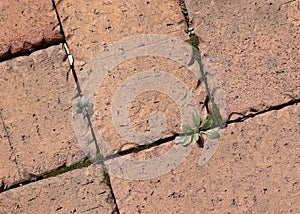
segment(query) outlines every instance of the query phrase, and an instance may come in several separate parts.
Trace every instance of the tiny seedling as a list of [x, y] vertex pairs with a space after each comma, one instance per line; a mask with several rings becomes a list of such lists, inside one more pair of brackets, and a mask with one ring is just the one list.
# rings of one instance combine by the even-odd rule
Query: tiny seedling
[[94, 114], [93, 106], [94, 107], [93, 103], [89, 103], [88, 99], [83, 96], [82, 96], [79, 101], [76, 105], [77, 106], [76, 113], [81, 114], [81, 113], [83, 114], [83, 118], [86, 118], [88, 115], [91, 116]]
[[194, 139], [201, 147], [203, 144], [203, 139], [202, 134], [206, 135], [209, 139], [214, 139], [219, 138], [219, 135], [217, 131], [211, 129], [212, 127], [213, 121], [210, 115], [206, 116], [202, 121], [200, 117], [197, 113], [193, 113], [193, 122], [195, 126], [194, 128], [188, 125], [184, 124], [180, 127], [184, 133], [179, 135], [175, 139], [175, 144], [183, 144], [181, 145], [185, 146], [189, 145]]

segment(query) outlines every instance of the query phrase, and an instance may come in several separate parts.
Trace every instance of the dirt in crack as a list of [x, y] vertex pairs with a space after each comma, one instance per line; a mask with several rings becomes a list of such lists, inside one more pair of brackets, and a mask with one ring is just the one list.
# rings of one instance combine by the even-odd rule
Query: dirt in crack
[[[286, 107], [299, 104], [300, 103], [300, 99], [296, 99], [291, 101], [290, 101], [286, 103], [280, 104], [282, 105], [273, 106], [269, 108], [262, 111], [261, 111], [254, 113], [247, 114], [245, 115], [241, 113], [237, 112], [232, 112], [228, 117], [228, 119], [226, 123], [229, 124], [243, 122], [246, 120], [250, 118], [253, 118], [259, 115], [261, 115], [268, 112], [280, 110]], [[238, 118], [236, 119], [231, 120], [230, 118], [234, 116], [238, 116]]]

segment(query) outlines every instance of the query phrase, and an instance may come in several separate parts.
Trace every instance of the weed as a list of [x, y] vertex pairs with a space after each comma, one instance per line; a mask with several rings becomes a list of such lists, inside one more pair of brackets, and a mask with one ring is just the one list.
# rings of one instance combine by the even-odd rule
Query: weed
[[89, 103], [88, 99], [83, 96], [82, 96], [79, 101], [76, 105], [77, 106], [76, 113], [80, 114], [81, 113], [82, 113], [84, 118], [88, 116], [88, 115], [91, 116], [94, 114], [93, 106], [94, 107], [93, 103]]
[[219, 135], [217, 131], [211, 129], [213, 124], [213, 120], [210, 114], [201, 120], [200, 116], [196, 113], [193, 113], [193, 122], [195, 126], [193, 129], [190, 125], [183, 124], [181, 127], [184, 133], [179, 135], [175, 139], [175, 143], [178, 144], [183, 144], [181, 145], [185, 146], [189, 145], [194, 139], [202, 148], [204, 141], [202, 135], [206, 135], [209, 139], [212, 139], [219, 138]]

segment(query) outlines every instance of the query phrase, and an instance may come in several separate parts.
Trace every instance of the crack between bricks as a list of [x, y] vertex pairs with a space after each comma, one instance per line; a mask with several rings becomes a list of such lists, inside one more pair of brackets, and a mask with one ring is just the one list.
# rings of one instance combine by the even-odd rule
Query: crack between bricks
[[200, 41], [198, 35], [195, 33], [193, 28], [191, 28], [190, 23], [188, 11], [186, 7], [185, 0], [180, 0], [180, 3], [181, 11], [184, 17], [186, 25], [186, 34], [187, 32], [190, 38], [190, 43], [193, 47], [193, 56], [194, 60], [196, 60], [198, 64], [200, 69], [201, 81], [204, 83], [207, 95], [211, 104], [211, 110], [207, 113], [211, 113], [211, 114], [213, 122], [212, 128], [218, 127], [222, 129], [226, 127], [226, 122], [222, 119], [218, 105], [214, 102], [214, 98], [211, 94], [208, 83], [207, 82], [207, 78], [205, 74], [201, 55], [201, 50], [200, 52], [199, 45]]
[[[87, 117], [89, 125], [92, 135], [96, 150], [96, 158], [98, 162], [101, 166], [106, 183], [110, 189], [114, 202], [116, 207], [115, 210], [118, 214], [120, 213], [117, 202], [110, 180], [110, 176], [104, 162], [104, 158], [102, 154], [98, 145], [96, 137], [91, 122], [90, 116], [88, 113]], [[77, 75], [75, 71], [75, 61], [68, 49], [67, 51], [68, 45], [67, 40], [65, 35], [63, 27], [56, 4], [55, 5], [55, 0], [52, 0], [53, 7], [55, 11], [60, 27], [64, 40], [65, 45], [66, 43], [65, 51], [69, 59], [69, 57], [70, 55], [73, 61], [72, 62], [69, 60], [70, 65], [70, 71], [72, 71], [72, 75], [76, 84], [77, 93], [78, 93], [74, 98], [77, 96], [83, 97], [82, 92], [79, 81]], [[68, 82], [68, 78], [69, 72], [67, 72], [67, 80]], [[92, 163], [88, 164], [89, 165]]]
[[63, 174], [67, 172], [82, 168], [87, 167], [92, 164], [91, 160], [89, 158], [85, 158], [82, 162], [76, 163], [70, 166], [66, 166], [66, 164], [64, 164], [56, 169], [46, 173], [38, 175], [34, 174], [31, 174], [31, 178], [27, 178], [27, 180], [24, 180], [13, 185], [7, 188], [4, 188], [0, 189], [0, 193], [13, 189], [38, 181], [42, 180], [59, 175]]
[[67, 42], [66, 39], [66, 38], [63, 28], [61, 20], [59, 15], [55, 1], [56, 0], [52, 0], [53, 8], [56, 14], [57, 19], [59, 24], [61, 33], [63, 37], [65, 43]]
[[[227, 121], [225, 122], [228, 124], [238, 123], [243, 122], [251, 118], [253, 118], [257, 116], [262, 115], [269, 112], [281, 110], [287, 107], [291, 106], [296, 105], [299, 103], [300, 103], [300, 99], [296, 99], [276, 106], [273, 106], [269, 108], [255, 113], [251, 113], [246, 115], [243, 114], [238, 112], [232, 112], [229, 116]], [[232, 120], [230, 120], [230, 116], [231, 117], [234, 115], [239, 115], [242, 117]]]
[[[84, 168], [89, 166], [94, 163], [91, 159], [87, 158], [85, 160], [79, 163], [76, 163], [68, 167], [65, 166], [65, 165], [61, 167], [43, 175], [37, 176], [35, 180], [29, 180], [15, 184], [10, 187], [6, 189], [0, 189], [0, 193], [12, 189], [22, 186], [26, 185], [33, 182], [42, 180], [69, 172], [77, 169]], [[150, 144], [145, 145], [141, 145], [109, 155], [105, 157], [105, 161], [130, 154], [132, 153], [136, 153], [149, 149], [153, 147], [162, 145], [169, 142], [172, 142], [178, 134], [177, 133], [173, 133], [173, 135], [169, 137], [161, 139]], [[280, 105], [274, 106], [262, 111], [253, 114], [249, 114], [240, 118], [233, 120], [229, 120], [225, 123], [230, 124], [239, 123], [243, 122], [248, 119], [253, 118], [262, 114], [283, 109], [290, 106], [296, 105], [300, 103], [300, 99], [297, 99]], [[4, 121], [2, 117], [1, 110], [0, 115], [3, 125]], [[7, 135], [8, 136], [7, 130], [5, 131]], [[241, 116], [240, 112], [235, 114], [240, 114]]]
[[[3, 192], [23, 186], [38, 181], [61, 175], [65, 173], [70, 172], [74, 170], [88, 167], [93, 164], [101, 164], [101, 161], [100, 163], [87, 157], [82, 161], [74, 164], [70, 166], [67, 166], [64, 164], [56, 169], [46, 173], [39, 175], [32, 175], [32, 179], [30, 179], [17, 183], [13, 185], [8, 188], [0, 188], [0, 193]], [[137, 153], [141, 151], [146, 150], [153, 147], [161, 145], [165, 143], [173, 141], [178, 134], [175, 134], [171, 136], [163, 139], [161, 139], [150, 144], [145, 145], [141, 145], [130, 149], [124, 150], [114, 154], [109, 155], [105, 157], [104, 156], [103, 162], [133, 153]], [[110, 185], [110, 178], [106, 176], [108, 176], [107, 169], [104, 170], [104, 174], [105, 182]]]
[[32, 48], [30, 50], [26, 50], [23, 52], [19, 52], [12, 54], [10, 50], [10, 54], [9, 52], [8, 56], [0, 58], [0, 63], [10, 60], [20, 57], [28, 56], [37, 51], [43, 50], [49, 48], [49, 47], [61, 44], [62, 40], [59, 40], [59, 39], [52, 42], [46, 43], [48, 44], [42, 43], [42, 44]]
[[184, 17], [187, 28], [187, 30], [190, 26], [190, 22], [187, 8], [186, 7], [185, 0], [180, 0], [180, 5], [181, 11]]

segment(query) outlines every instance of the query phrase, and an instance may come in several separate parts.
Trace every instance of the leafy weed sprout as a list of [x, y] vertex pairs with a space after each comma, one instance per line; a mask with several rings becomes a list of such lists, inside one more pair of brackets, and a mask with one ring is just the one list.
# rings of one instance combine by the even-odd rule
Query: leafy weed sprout
[[76, 103], [77, 108], [76, 113], [80, 114], [81, 113], [82, 113], [84, 118], [88, 116], [88, 115], [91, 116], [94, 114], [93, 106], [94, 107], [93, 103], [89, 103], [88, 99], [83, 96], [82, 96], [77, 104]]
[[212, 127], [213, 121], [210, 115], [207, 116], [203, 118], [203, 122], [200, 117], [197, 113], [193, 113], [193, 122], [195, 126], [193, 129], [190, 125], [183, 124], [181, 127], [184, 133], [179, 135], [175, 139], [175, 144], [183, 144], [181, 145], [185, 146], [189, 145], [194, 139], [200, 146], [202, 146], [204, 141], [202, 135], [206, 135], [209, 139], [215, 139], [220, 137], [217, 131], [211, 129]]

